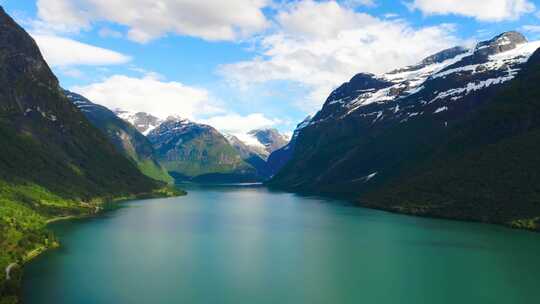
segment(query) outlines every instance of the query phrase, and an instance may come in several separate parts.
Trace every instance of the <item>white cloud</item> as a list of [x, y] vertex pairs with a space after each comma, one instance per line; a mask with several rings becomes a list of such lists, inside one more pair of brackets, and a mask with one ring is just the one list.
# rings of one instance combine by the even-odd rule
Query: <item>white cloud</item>
[[208, 91], [200, 88], [190, 87], [178, 82], [167, 82], [153, 73], [148, 73], [144, 76], [139, 78], [130, 77], [123, 75], [114, 75], [98, 83], [94, 83], [86, 86], [76, 86], [69, 89], [88, 98], [92, 101], [113, 110], [119, 108], [125, 110], [136, 112], [140, 111], [150, 113], [163, 119], [169, 116], [178, 116], [202, 123], [210, 125], [223, 132], [239, 136], [244, 135], [252, 129], [275, 126], [283, 122], [279, 119], [268, 118], [263, 113], [253, 113], [246, 115], [241, 115], [234, 112], [228, 112], [222, 109], [220, 102], [212, 99]]
[[428, 15], [440, 15], [453, 14], [476, 18], [481, 21], [491, 21], [514, 20], [527, 13], [532, 13], [535, 9], [535, 5], [528, 0], [439, 0], [435, 1], [431, 0], [415, 0], [407, 5], [412, 9], [417, 9]]
[[374, 6], [376, 5], [376, 1], [374, 0], [345, 0], [342, 2], [345, 6], [349, 7], [366, 6]]
[[523, 31], [534, 33], [540, 33], [540, 25], [526, 25], [522, 26]]
[[414, 28], [401, 20], [382, 20], [366, 14], [356, 12], [333, 1], [321, 2], [306, 0], [290, 5], [277, 16], [277, 29], [274, 33], [263, 38], [260, 43], [261, 49], [259, 55], [251, 60], [224, 65], [219, 68], [219, 73], [235, 84], [241, 87], [278, 80], [291, 81], [309, 89], [310, 93], [301, 104], [303, 110], [310, 112], [317, 110], [333, 88], [348, 80], [355, 74], [359, 72], [381, 73], [402, 66], [416, 63], [424, 57], [446, 48], [460, 43], [452, 34], [454, 29], [452, 25], [444, 25], [420, 28]]
[[78, 7], [76, 1], [54, 0], [37, 0], [38, 14], [41, 20], [35, 20], [33, 26], [37, 31], [54, 32], [76, 32], [82, 29], [90, 29], [90, 13]]
[[247, 115], [241, 115], [234, 113], [227, 113], [227, 114], [216, 116], [206, 119], [199, 120], [199, 122], [210, 125], [226, 133], [241, 137], [248, 132], [254, 129], [270, 127], [280, 124], [283, 121], [266, 117], [263, 113], [254, 113]]
[[36, 41], [46, 60], [49, 65], [57, 67], [63, 67], [77, 65], [110, 65], [128, 63], [131, 59], [129, 56], [110, 50], [86, 44], [67, 38], [60, 37], [52, 35], [33, 34], [32, 36]]
[[270, 0], [205, 0], [163, 0], [159, 1], [151, 0], [38, 0], [37, 4], [39, 17], [45, 23], [50, 24], [54, 27], [75, 30], [87, 29], [96, 21], [109, 21], [126, 26], [130, 29], [127, 34], [129, 39], [139, 42], [144, 43], [169, 33], [198, 37], [208, 40], [233, 40], [248, 36], [265, 28], [268, 24], [262, 9], [269, 4]]
[[207, 91], [203, 89], [187, 86], [181, 83], [172, 81], [170, 82], [163, 81], [150, 74], [139, 78], [135, 78], [122, 75], [115, 75], [105, 79], [101, 82], [92, 84], [85, 86], [77, 86], [70, 89], [73, 91], [79, 93], [93, 101], [112, 109], [120, 108], [124, 110], [135, 111], [143, 111], [164, 118], [171, 115], [178, 115], [185, 118], [194, 119], [203, 116], [222, 112], [217, 102], [212, 101]]

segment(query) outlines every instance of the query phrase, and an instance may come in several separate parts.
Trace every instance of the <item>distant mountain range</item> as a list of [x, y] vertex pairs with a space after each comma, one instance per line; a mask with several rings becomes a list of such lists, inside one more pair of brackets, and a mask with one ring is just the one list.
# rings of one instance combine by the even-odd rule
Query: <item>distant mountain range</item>
[[[131, 112], [116, 108], [113, 112], [120, 118], [134, 126], [137, 130], [148, 137], [159, 155], [158, 161], [171, 172], [177, 180], [186, 180], [202, 182], [248, 182], [263, 181], [271, 177], [278, 170], [268, 163], [268, 158], [271, 153], [287, 144], [290, 139], [273, 129], [256, 129], [243, 134], [234, 134], [222, 133], [210, 126], [172, 116], [167, 119], [161, 119], [145, 112]], [[180, 145], [187, 141], [191, 143], [187, 145]]]
[[379, 75], [360, 73], [332, 92], [321, 109], [310, 121], [306, 122], [293, 140], [294, 152], [284, 167], [270, 182], [272, 186], [294, 190], [348, 195], [356, 198], [363, 205], [400, 212], [487, 221], [537, 229], [540, 225], [540, 210], [536, 201], [537, 187], [540, 183], [540, 160], [535, 131], [537, 127], [535, 113], [540, 109], [538, 53], [540, 42], [529, 42], [518, 32], [507, 32], [469, 49], [458, 47], [443, 51], [426, 58], [418, 64]]
[[256, 170], [246, 163], [223, 135], [211, 126], [195, 123], [186, 119], [170, 117], [148, 134], [148, 138], [153, 145], [160, 163], [178, 180], [191, 180], [203, 182], [224, 181], [256, 181]]

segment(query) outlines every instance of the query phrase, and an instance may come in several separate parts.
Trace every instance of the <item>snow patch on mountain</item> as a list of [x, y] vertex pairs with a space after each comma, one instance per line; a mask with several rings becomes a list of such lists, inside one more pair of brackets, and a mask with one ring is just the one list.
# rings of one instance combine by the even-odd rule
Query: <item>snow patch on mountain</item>
[[449, 103], [464, 99], [467, 95], [506, 83], [517, 76], [521, 68], [535, 51], [540, 48], [540, 41], [528, 42], [524, 36], [516, 32], [506, 32], [490, 40], [478, 43], [476, 47], [467, 49], [459, 47], [448, 49], [426, 58], [418, 64], [399, 69], [380, 75], [360, 73], [331, 93], [323, 107], [309, 123], [311, 125], [342, 119], [352, 115], [367, 118], [372, 124], [379, 123], [393, 119], [404, 122], [413, 117], [423, 115], [424, 112], [431, 113], [444, 107], [448, 110]]
[[137, 112], [127, 111], [120, 109], [115, 109], [114, 113], [120, 118], [134, 126], [137, 130], [146, 136], [153, 130], [159, 126], [159, 125], [165, 121], [148, 113], [142, 112]]
[[441, 107], [435, 110], [434, 113], [435, 114], [445, 111], [449, 110], [448, 109], [448, 107], [444, 106], [445, 107]]
[[253, 135], [248, 133], [235, 133], [231, 135], [233, 135], [235, 136], [241, 141], [248, 146], [250, 146], [264, 149], [265, 147], [265, 145], [259, 141], [259, 139]]
[[428, 103], [431, 103], [437, 100], [442, 99], [449, 97], [452, 97], [451, 101], [454, 101], [464, 97], [472, 92], [480, 90], [486, 88], [490, 86], [504, 83], [513, 79], [517, 73], [515, 70], [509, 70], [507, 76], [500, 77], [484, 80], [478, 82], [474, 82], [468, 83], [466, 87], [460, 88], [456, 88], [440, 93]]

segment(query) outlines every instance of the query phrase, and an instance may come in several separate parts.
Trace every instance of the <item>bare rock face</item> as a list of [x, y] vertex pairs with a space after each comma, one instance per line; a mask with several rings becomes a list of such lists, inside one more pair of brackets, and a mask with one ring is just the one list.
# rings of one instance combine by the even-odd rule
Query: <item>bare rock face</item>
[[513, 31], [509, 31], [511, 32], [506, 32], [499, 35], [490, 40], [482, 42], [477, 45], [475, 50], [475, 54], [482, 56], [488, 56], [493, 55], [514, 49], [520, 44], [527, 43], [527, 40], [521, 33]]
[[267, 153], [270, 154], [276, 150], [284, 146], [288, 143], [288, 139], [277, 130], [275, 129], [256, 129], [258, 130], [253, 130], [248, 133], [255, 137], [264, 146]]
[[118, 109], [113, 112], [119, 117], [132, 125], [140, 132], [145, 135], [147, 135], [155, 128], [161, 124], [163, 120], [157, 117], [147, 113], [143, 112], [137, 112], [135, 113]]

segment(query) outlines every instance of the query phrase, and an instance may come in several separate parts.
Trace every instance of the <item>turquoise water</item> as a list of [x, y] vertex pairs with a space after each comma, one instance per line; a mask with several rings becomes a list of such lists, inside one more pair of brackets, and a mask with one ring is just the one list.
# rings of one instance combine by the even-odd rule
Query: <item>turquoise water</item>
[[63, 244], [62, 248], [42, 255], [26, 267], [22, 299], [28, 304], [49, 303], [251, 303], [412, 303], [416, 304], [461, 303], [540, 303], [540, 234], [510, 230], [496, 226], [410, 217], [350, 206], [342, 202], [270, 191], [262, 187], [208, 187], [190, 189], [187, 197], [128, 202], [122, 208], [98, 218], [58, 223], [52, 226]]

